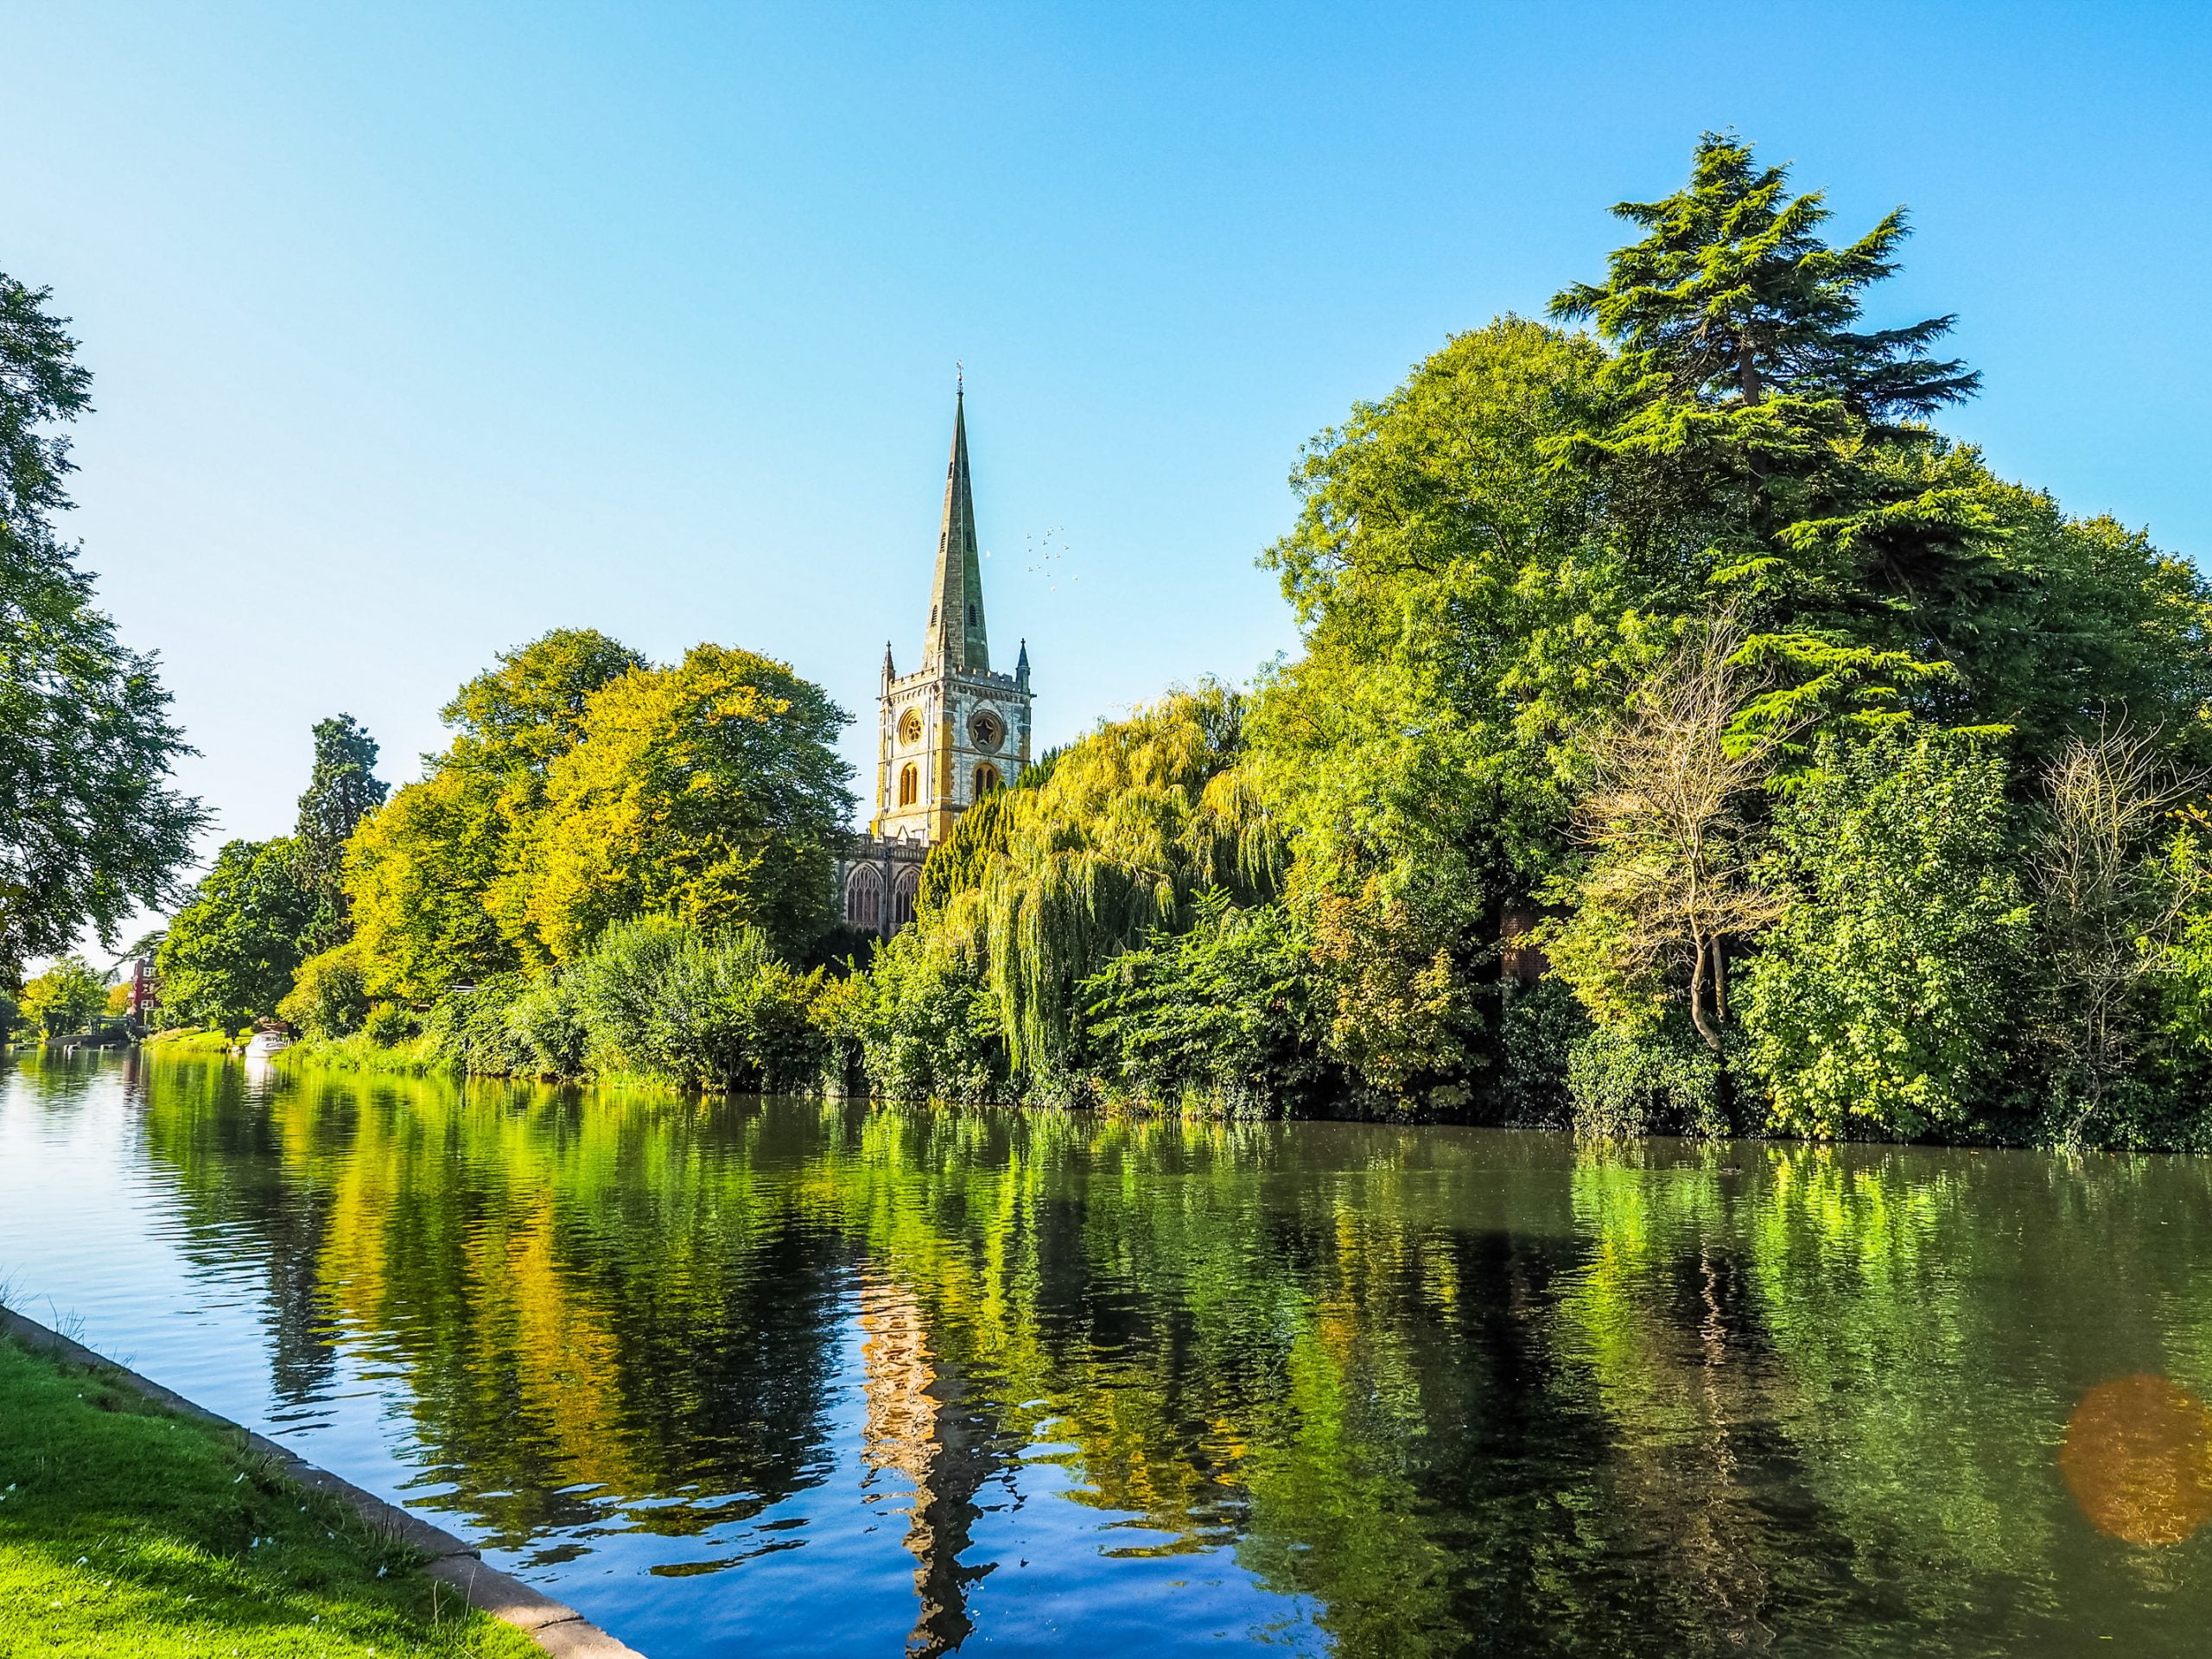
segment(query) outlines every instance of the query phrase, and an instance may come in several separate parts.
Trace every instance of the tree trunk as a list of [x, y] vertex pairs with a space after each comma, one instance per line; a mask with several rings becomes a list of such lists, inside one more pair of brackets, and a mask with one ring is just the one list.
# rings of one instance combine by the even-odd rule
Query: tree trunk
[[1737, 350], [1737, 368], [1741, 394], [1746, 405], [1755, 404], [1761, 400], [1763, 386], [1750, 339], [1739, 340]]
[[1707, 974], [1707, 942], [1700, 937], [1696, 940], [1694, 972], [1689, 992], [1689, 1011], [1694, 1025], [1707, 1045], [1718, 1053], [1721, 1046], [1721, 1039], [1717, 1030], [1708, 1019], [1705, 1006], [1705, 988]]

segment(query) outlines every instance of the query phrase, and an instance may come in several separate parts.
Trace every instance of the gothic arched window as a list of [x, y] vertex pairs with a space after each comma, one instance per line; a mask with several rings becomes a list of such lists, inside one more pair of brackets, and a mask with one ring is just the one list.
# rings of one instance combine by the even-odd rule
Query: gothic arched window
[[899, 783], [898, 803], [901, 807], [914, 805], [918, 798], [919, 788], [919, 773], [917, 766], [910, 762], [900, 770]]
[[873, 866], [861, 865], [850, 872], [846, 888], [846, 921], [851, 926], [872, 931], [880, 927], [882, 915], [883, 886], [881, 876]]
[[892, 897], [891, 931], [913, 922], [918, 884], [918, 868], [910, 865], [901, 869], [895, 880]]
[[987, 793], [1000, 787], [1002, 780], [996, 768], [988, 763], [976, 766], [974, 775], [974, 798], [979, 799]]

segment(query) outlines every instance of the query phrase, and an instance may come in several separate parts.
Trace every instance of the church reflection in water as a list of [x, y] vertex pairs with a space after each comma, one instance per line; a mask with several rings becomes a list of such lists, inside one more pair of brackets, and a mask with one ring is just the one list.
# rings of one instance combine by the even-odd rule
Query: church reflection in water
[[915, 1296], [890, 1282], [864, 1274], [860, 1300], [866, 1413], [862, 1459], [871, 1476], [881, 1471], [901, 1475], [914, 1487], [904, 1546], [917, 1561], [913, 1576], [920, 1610], [906, 1648], [913, 1659], [932, 1659], [957, 1649], [975, 1627], [967, 1608], [968, 1588], [991, 1573], [992, 1565], [964, 1566], [960, 1562], [980, 1512], [976, 1496], [997, 1467], [964, 1395], [957, 1368], [940, 1364], [932, 1357], [923, 1310]]

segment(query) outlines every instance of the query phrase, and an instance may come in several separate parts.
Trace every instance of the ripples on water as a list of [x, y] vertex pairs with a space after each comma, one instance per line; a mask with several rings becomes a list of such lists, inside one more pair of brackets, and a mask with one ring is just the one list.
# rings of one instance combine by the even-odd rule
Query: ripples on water
[[429, 1512], [653, 1656], [1167, 1651], [1243, 1644], [1344, 1655], [2184, 1653], [2212, 1623], [2212, 1205], [2205, 1162], [1752, 1146], [1598, 1152], [1543, 1135], [1349, 1125], [1203, 1125], [349, 1079], [251, 1078], [220, 1063], [28, 1059], [0, 1096], [0, 1270], [16, 1303], [365, 1485]]

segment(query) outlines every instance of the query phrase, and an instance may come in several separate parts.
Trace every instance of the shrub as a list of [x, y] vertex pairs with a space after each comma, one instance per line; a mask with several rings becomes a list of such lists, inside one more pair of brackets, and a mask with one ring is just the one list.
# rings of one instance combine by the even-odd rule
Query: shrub
[[514, 1039], [534, 1057], [534, 1070], [542, 1076], [575, 1077], [587, 1070], [590, 1035], [563, 977], [550, 974], [537, 980], [511, 1003], [507, 1012], [508, 1028]]
[[576, 1014], [594, 1050], [624, 1068], [687, 1084], [781, 1091], [817, 1084], [830, 1046], [808, 1014], [823, 978], [820, 970], [803, 976], [775, 957], [761, 933], [748, 927], [715, 935], [666, 917], [648, 917], [610, 927], [569, 971], [566, 982]]
[[1656, 1134], [1678, 1134], [1708, 1137], [1726, 1135], [1731, 1128], [1723, 1103], [1724, 1079], [1719, 1058], [1697, 1035], [1685, 1017], [1676, 1013], [1655, 1026], [1632, 1033], [1600, 1026], [1573, 1046], [1567, 1059], [1567, 1088], [1575, 1133], [1594, 1138], [1636, 1138]]
[[423, 1021], [423, 1038], [431, 1054], [472, 1075], [506, 1076], [531, 1072], [537, 1058], [530, 1045], [516, 1034], [511, 1018], [512, 1007], [532, 989], [533, 979], [519, 972], [487, 976], [476, 987], [454, 989], [440, 999]]
[[1518, 1127], [1566, 1128], [1574, 1122], [1574, 1108], [1569, 1088], [1570, 1070], [1576, 1046], [1588, 1038], [1594, 1027], [1573, 991], [1560, 979], [1548, 976], [1526, 989], [1512, 993], [1502, 1020], [1501, 1045], [1502, 1066], [1496, 1085], [1492, 1115], [1497, 1121]]
[[372, 1044], [383, 1047], [397, 1047], [413, 1041], [422, 1035], [423, 1020], [404, 1004], [386, 1001], [376, 1004], [369, 1010], [361, 1025], [361, 1034]]
[[817, 1006], [817, 1026], [842, 1058], [857, 1060], [873, 1092], [889, 1098], [989, 1102], [1009, 1098], [1009, 1068], [999, 1007], [972, 961], [955, 951], [932, 947], [921, 930], [910, 928], [878, 950], [868, 971], [833, 986]]
[[1911, 740], [1889, 734], [1851, 748], [1823, 743], [1817, 765], [1777, 813], [1777, 878], [1788, 896], [1783, 915], [1745, 976], [1741, 1001], [1750, 1065], [1770, 1085], [1775, 1128], [1814, 1137], [1868, 1133], [1910, 1139], [1937, 1128], [1959, 1132], [1993, 1101], [2024, 997], [2024, 947], [2032, 912], [2012, 870], [2003, 761], [1985, 747], [1961, 735], [1929, 732]]
[[1342, 1081], [1340, 1070], [1322, 1058], [1329, 1020], [1314, 1008], [1313, 979], [1301, 930], [1280, 904], [1240, 910], [1217, 888], [1200, 896], [1193, 926], [1184, 933], [1156, 936], [1084, 980], [1078, 991], [1085, 1014], [1083, 1078], [1108, 1096], [1126, 1093], [1145, 1103], [1249, 1116], [1282, 1114]]

